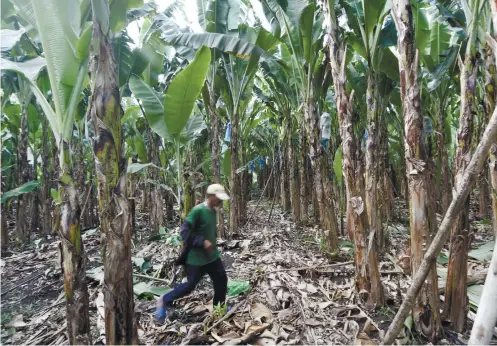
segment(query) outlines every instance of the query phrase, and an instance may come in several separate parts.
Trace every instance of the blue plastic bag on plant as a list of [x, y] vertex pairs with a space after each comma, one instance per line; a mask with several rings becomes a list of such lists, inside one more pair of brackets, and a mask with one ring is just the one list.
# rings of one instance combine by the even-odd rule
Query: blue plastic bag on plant
[[326, 138], [323, 138], [322, 141], [323, 148], [326, 149], [328, 141], [330, 140]]
[[225, 136], [225, 139], [223, 139], [227, 142], [230, 142], [231, 136], [231, 123], [230, 121], [227, 125]]
[[320, 120], [320, 125], [321, 135], [322, 139], [329, 139], [331, 136], [331, 116], [327, 113], [325, 112], [321, 115]]

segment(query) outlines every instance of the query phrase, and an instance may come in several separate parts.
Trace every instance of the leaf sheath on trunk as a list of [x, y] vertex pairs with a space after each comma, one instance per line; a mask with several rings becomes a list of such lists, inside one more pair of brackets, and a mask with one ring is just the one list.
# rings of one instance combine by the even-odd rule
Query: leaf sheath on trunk
[[90, 70], [92, 81], [92, 93], [89, 114], [93, 126], [95, 163], [97, 173], [102, 251], [104, 267], [105, 335], [107, 344], [134, 344], [138, 343], [136, 325], [134, 319], [134, 306], [131, 252], [131, 217], [126, 185], [126, 160], [124, 156], [121, 121], [122, 113], [119, 90], [117, 81], [118, 71], [114, 56], [109, 23], [109, 8], [106, 0], [93, 0], [93, 31]]

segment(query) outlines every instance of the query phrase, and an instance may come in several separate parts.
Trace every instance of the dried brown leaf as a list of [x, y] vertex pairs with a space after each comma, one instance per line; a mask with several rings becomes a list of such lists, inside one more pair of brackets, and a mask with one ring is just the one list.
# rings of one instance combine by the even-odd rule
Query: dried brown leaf
[[251, 306], [250, 313], [250, 314], [254, 320], [258, 321], [262, 323], [272, 323], [273, 319], [272, 311], [263, 304], [261, 303], [255, 303]]
[[318, 292], [317, 288], [313, 285], [311, 284], [307, 284], [306, 287], [307, 292], [311, 293], [309, 294], [314, 294]]
[[270, 338], [258, 337], [253, 343], [254, 345], [263, 346], [270, 345], [274, 345], [275, 342], [276, 341]]
[[330, 306], [334, 304], [332, 301], [327, 301], [329, 302], [325, 302], [319, 303], [317, 305], [318, 307], [323, 310]]
[[4, 327], [9, 328], [16, 328], [18, 329], [26, 327], [27, 325], [23, 320], [23, 315], [21, 314], [13, 317], [11, 321]]
[[266, 338], [271, 339], [275, 341], [277, 340], [277, 336], [275, 335], [270, 331], [269, 330], [265, 330], [260, 336], [262, 338]]
[[305, 324], [311, 326], [315, 327], [319, 326], [323, 326], [323, 323], [317, 320], [312, 318], [309, 318], [305, 320]]
[[281, 322], [285, 322], [287, 323], [292, 321], [295, 319], [295, 315], [292, 309], [286, 309], [278, 312], [278, 318]]
[[362, 333], [359, 333], [355, 340], [353, 344], [356, 345], [378, 345], [364, 332], [360, 332]]
[[287, 341], [290, 335], [291, 334], [289, 334], [282, 328], [281, 328], [279, 333], [279, 337], [284, 340]]
[[274, 294], [272, 290], [266, 290], [265, 292], [267, 299], [267, 301], [270, 307], [274, 308], [278, 307], [278, 301], [275, 294]]

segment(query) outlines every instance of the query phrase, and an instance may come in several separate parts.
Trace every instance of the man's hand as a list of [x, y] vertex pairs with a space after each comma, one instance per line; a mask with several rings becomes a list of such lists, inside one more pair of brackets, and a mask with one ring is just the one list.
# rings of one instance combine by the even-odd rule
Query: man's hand
[[204, 248], [208, 250], [210, 250], [213, 246], [213, 244], [208, 240], [204, 240], [203, 245]]

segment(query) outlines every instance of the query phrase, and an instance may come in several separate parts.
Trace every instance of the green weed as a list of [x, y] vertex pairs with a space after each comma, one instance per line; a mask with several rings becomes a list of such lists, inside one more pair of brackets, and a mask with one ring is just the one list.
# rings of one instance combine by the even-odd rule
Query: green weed
[[218, 303], [217, 305], [213, 306], [213, 320], [216, 321], [220, 319], [226, 315], [227, 311], [227, 305]]

